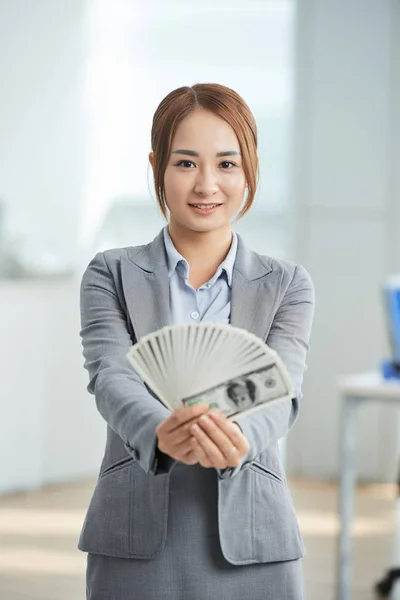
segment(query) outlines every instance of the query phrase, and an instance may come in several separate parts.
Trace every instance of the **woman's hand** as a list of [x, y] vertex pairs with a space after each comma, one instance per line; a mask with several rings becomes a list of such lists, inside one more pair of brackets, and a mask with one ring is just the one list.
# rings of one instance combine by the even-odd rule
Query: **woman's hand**
[[200, 403], [195, 405], [176, 410], [173, 414], [163, 421], [156, 429], [156, 433], [158, 440], [158, 447], [160, 451], [181, 462], [190, 465], [196, 464], [198, 461], [190, 441], [192, 437], [191, 426], [204, 414], [209, 411], [209, 406], [205, 403]]
[[196, 423], [190, 425], [190, 430], [192, 434], [191, 444], [196, 459], [203, 467], [223, 469], [229, 467], [235, 467], [239, 465], [243, 457], [248, 453], [250, 449], [248, 441], [242, 432], [238, 424], [230, 421], [219, 411], [212, 410], [199, 417]]

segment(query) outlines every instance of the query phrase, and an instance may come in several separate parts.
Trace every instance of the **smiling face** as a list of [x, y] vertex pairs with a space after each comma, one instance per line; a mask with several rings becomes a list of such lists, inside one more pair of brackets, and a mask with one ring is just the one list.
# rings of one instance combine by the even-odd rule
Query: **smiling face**
[[[176, 229], [183, 229], [195, 232], [205, 232], [223, 229], [230, 229], [232, 218], [239, 210], [242, 204], [246, 185], [239, 142], [233, 129], [225, 120], [204, 109], [196, 109], [180, 122], [172, 141], [171, 151], [164, 176], [165, 199], [170, 213], [170, 225]], [[151, 153], [149, 162], [153, 162]]]

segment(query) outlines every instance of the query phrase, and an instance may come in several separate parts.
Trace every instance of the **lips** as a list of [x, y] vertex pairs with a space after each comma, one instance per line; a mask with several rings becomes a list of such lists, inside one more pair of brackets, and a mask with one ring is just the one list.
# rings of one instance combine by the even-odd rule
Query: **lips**
[[188, 205], [196, 208], [205, 209], [213, 207], [217, 207], [222, 205], [222, 203], [207, 203], [209, 204], [203, 203], [191, 203]]
[[206, 216], [213, 215], [222, 204], [223, 203], [191, 203], [193, 204], [189, 204], [189, 206], [192, 210], [192, 211], [198, 215]]

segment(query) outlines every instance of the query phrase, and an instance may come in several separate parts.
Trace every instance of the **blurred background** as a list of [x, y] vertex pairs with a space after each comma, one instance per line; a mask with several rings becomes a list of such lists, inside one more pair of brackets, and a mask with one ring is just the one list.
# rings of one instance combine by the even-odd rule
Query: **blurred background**
[[[201, 0], [0, 0], [0, 403], [0, 596], [2, 600], [42, 599], [71, 600], [84, 597], [85, 556], [76, 549], [78, 536], [104, 451], [105, 426], [88, 391], [79, 337], [79, 282], [84, 269], [97, 250], [149, 242], [164, 224], [157, 208], [148, 159], [152, 115], [160, 101], [171, 89], [200, 82], [217, 82], [233, 88], [249, 103], [259, 126], [261, 181], [254, 209], [234, 227], [256, 251], [304, 264], [315, 282], [317, 305], [300, 417], [284, 446], [287, 472], [307, 550], [304, 566], [309, 600], [337, 598], [337, 485], [341, 470], [339, 457], [341, 397], [338, 377], [377, 370], [390, 349], [380, 287], [386, 276], [400, 272], [400, 0]], [[372, 598], [372, 585], [389, 565], [400, 563], [396, 530], [398, 423], [396, 406], [373, 402], [363, 405], [357, 415], [356, 465], [359, 484], [353, 530], [355, 544], [351, 598]]]

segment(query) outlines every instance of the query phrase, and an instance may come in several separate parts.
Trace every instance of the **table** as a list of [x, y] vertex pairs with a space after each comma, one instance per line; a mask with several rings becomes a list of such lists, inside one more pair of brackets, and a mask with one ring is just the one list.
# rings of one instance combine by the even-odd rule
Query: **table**
[[368, 401], [376, 401], [400, 404], [400, 380], [385, 380], [377, 371], [339, 378], [338, 385], [342, 399], [340, 430], [339, 434], [340, 446], [340, 467], [339, 506], [340, 526], [338, 543], [337, 566], [337, 600], [350, 600], [351, 564], [351, 555], [352, 545], [350, 528], [353, 511], [354, 495], [356, 475], [355, 470], [355, 433], [356, 409], [362, 403]]

